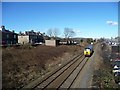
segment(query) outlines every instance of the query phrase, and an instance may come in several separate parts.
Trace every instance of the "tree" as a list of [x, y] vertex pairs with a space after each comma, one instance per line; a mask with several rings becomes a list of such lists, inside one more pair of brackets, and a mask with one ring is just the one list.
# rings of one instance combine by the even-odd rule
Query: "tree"
[[83, 40], [83, 39], [81, 39], [80, 41], [82, 44]]
[[[105, 38], [100, 38], [99, 41], [101, 42], [105, 41]], [[112, 37], [111, 36], [111, 38], [112, 38]]]
[[47, 34], [51, 37], [56, 38], [59, 33], [59, 29], [55, 28], [53, 29], [48, 29]]
[[93, 39], [91, 38], [87, 38], [87, 43], [91, 44], [89, 43], [93, 42]]
[[96, 42], [96, 39], [94, 39], [93, 42]]
[[67, 39], [74, 36], [75, 34], [76, 33], [72, 30], [74, 29], [68, 28], [64, 28], [64, 34], [66, 39]]
[[53, 36], [54, 37], [56, 38], [59, 33], [59, 29], [56, 28], [52, 30]]
[[52, 29], [48, 29], [47, 33], [51, 38], [52, 36]]

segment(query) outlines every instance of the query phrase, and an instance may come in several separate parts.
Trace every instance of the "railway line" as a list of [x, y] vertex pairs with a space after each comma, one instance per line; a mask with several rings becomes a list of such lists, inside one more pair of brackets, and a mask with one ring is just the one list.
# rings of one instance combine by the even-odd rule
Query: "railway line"
[[58, 89], [63, 88], [68, 88], [66, 89], [72, 88], [73, 83], [75, 83], [77, 77], [83, 68], [89, 58], [84, 56], [83, 53], [83, 52], [80, 54], [75, 56], [74, 58], [67, 62], [63, 65], [51, 73], [47, 75], [43, 78], [42, 78], [38, 81], [33, 82], [35, 83], [31, 83], [31, 84], [24, 87], [22, 88], [30, 88], [34, 89], [39, 88], [43, 90], [49, 88], [54, 88]]

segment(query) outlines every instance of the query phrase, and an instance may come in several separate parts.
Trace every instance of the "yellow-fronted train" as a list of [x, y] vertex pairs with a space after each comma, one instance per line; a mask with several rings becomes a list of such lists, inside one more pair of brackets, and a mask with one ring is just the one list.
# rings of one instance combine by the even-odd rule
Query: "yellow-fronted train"
[[93, 45], [91, 44], [87, 46], [84, 50], [84, 54], [86, 57], [90, 57], [93, 53], [94, 52], [93, 47]]

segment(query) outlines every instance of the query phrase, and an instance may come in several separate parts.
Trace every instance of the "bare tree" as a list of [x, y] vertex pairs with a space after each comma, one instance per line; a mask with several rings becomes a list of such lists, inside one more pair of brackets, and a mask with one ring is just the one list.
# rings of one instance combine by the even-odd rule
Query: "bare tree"
[[57, 28], [53, 28], [55, 29], [48, 29], [47, 34], [51, 37], [56, 38], [59, 33], [59, 29]]
[[55, 30], [54, 28], [52, 32], [54, 37], [57, 37], [59, 33], [59, 29], [55, 28]]
[[52, 29], [48, 29], [47, 33], [51, 38], [52, 36]]
[[67, 39], [74, 36], [75, 34], [76, 33], [72, 30], [74, 29], [68, 28], [64, 28], [64, 34], [66, 39]]

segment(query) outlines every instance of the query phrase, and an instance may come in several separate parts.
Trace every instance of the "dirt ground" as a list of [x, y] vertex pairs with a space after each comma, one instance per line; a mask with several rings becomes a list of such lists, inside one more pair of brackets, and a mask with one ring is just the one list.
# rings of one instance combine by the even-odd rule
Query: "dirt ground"
[[62, 45], [57, 47], [41, 46], [34, 47], [28, 46], [24, 46], [15, 48], [7, 47], [9, 48], [2, 49], [2, 83], [3, 88], [19, 88], [27, 84], [38, 77], [39, 77], [52, 70], [55, 66], [59, 66], [60, 65], [66, 60], [70, 59], [72, 56], [77, 54], [83, 51], [84, 47], [74, 45], [70, 46], [68, 46]]

